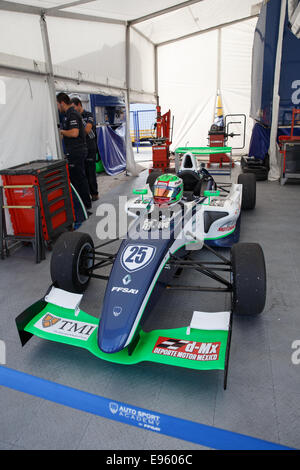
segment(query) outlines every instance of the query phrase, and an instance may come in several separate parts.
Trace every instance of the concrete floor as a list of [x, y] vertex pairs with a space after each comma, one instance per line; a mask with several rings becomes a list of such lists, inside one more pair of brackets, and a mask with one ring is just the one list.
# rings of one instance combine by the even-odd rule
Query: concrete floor
[[[262, 245], [266, 258], [268, 277], [268, 293], [265, 311], [257, 318], [234, 317], [227, 391], [223, 390], [222, 373], [217, 371], [201, 372], [148, 363], [127, 367], [101, 361], [84, 350], [57, 343], [51, 343], [35, 337], [22, 348], [20, 344], [14, 321], [17, 315], [44, 294], [50, 283], [49, 264], [51, 253], [47, 251], [47, 258], [39, 265], [35, 264], [31, 246], [22, 248], [0, 263], [0, 339], [5, 340], [7, 351], [7, 366], [40, 377], [118, 401], [263, 439], [296, 448], [300, 448], [300, 365], [294, 365], [291, 359], [293, 341], [300, 340], [300, 315], [299, 311], [300, 273], [299, 185], [257, 182], [257, 206], [255, 211], [243, 213], [241, 241], [258, 242]], [[118, 423], [2, 387], [0, 387], [0, 449], [99, 449], [110, 450], [151, 449], [184, 450], [201, 449], [201, 446]], [[191, 316], [193, 309], [212, 311], [228, 307], [228, 299], [194, 293], [193, 295], [175, 291], [164, 296], [153, 312], [154, 325], [159, 314], [162, 325], [175, 327]], [[99, 220], [95, 211], [102, 202], [113, 202], [117, 207], [119, 195], [131, 195], [133, 187], [141, 187], [148, 174], [144, 170], [137, 179], [123, 174], [117, 181], [111, 181], [103, 192], [100, 187], [101, 199], [93, 204], [94, 213], [79, 231], [89, 232], [97, 244], [96, 227]], [[97, 317], [105, 288], [105, 282], [92, 280], [82, 302], [82, 309]], [[112, 253], [119, 246], [117, 242], [108, 246]], [[183, 281], [188, 283], [192, 275], [186, 273]]]

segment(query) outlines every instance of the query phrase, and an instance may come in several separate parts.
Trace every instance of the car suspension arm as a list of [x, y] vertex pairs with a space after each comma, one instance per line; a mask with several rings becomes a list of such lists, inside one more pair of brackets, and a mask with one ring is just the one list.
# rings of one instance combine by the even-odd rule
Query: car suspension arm
[[[216, 281], [221, 283], [226, 286], [230, 289], [232, 288], [232, 284], [227, 280], [217, 274], [211, 269], [199, 262], [195, 262], [188, 266], [192, 267], [197, 271], [215, 280]], [[177, 256], [173, 254], [172, 256], [171, 254], [171, 260], [174, 259], [178, 262], [182, 261]], [[226, 264], [228, 263], [226, 259]], [[185, 262], [184, 260], [183, 265]]]
[[232, 291], [232, 288], [226, 287], [228, 288], [220, 288], [208, 287], [196, 286], [176, 285], [167, 285], [166, 288], [168, 290], [182, 290], [191, 291], [210, 292], [218, 292], [223, 293]]
[[97, 250], [97, 249], [112, 243], [119, 240], [119, 238], [115, 238], [117, 239], [112, 239], [105, 242], [97, 246], [95, 246], [95, 250]]

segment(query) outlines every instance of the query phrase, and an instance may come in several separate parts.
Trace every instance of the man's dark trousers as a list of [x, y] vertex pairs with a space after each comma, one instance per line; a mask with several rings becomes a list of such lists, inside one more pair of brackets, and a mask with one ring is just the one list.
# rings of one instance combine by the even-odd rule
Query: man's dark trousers
[[88, 148], [88, 153], [87, 157], [85, 161], [85, 166], [86, 174], [89, 186], [89, 190], [91, 195], [94, 196], [98, 194], [97, 178], [96, 171], [96, 160], [97, 152], [96, 148]]
[[80, 152], [78, 155], [76, 152], [72, 153], [67, 156], [69, 169], [70, 177], [71, 182], [75, 189], [78, 193], [82, 200], [87, 210], [91, 208], [91, 201], [88, 182], [85, 169], [85, 163], [86, 157]]

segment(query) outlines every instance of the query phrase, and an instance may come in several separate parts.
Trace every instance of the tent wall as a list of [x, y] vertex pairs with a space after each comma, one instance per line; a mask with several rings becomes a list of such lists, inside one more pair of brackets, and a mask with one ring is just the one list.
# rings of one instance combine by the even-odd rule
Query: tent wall
[[6, 97], [5, 104], [0, 104], [0, 129], [1, 127], [0, 140], [1, 151], [0, 158], [0, 169], [6, 168], [31, 161], [45, 158], [47, 150], [47, 141], [54, 158], [56, 157], [54, 128], [52, 119], [48, 85], [45, 80], [20, 78], [1, 77], [1, 83], [4, 83]]
[[[243, 152], [247, 153], [253, 122], [249, 118], [251, 82], [251, 66], [252, 46], [256, 19], [251, 19], [221, 29], [221, 41], [219, 46], [219, 34], [217, 29], [213, 31], [162, 46], [158, 48], [158, 79], [159, 87], [158, 92], [162, 111], [170, 108], [175, 117], [174, 124], [173, 147], [183, 146], [187, 143], [191, 146], [206, 146], [209, 128], [213, 122], [215, 107], [216, 92], [219, 84], [223, 104], [224, 114], [246, 114], [247, 120], [246, 145]], [[230, 139], [229, 144], [234, 145], [234, 141]]]
[[[229, 114], [241, 113], [246, 115], [246, 143], [245, 148], [241, 153], [247, 153], [252, 132], [254, 122], [250, 116], [251, 98], [251, 76], [252, 52], [254, 33], [257, 21], [256, 18], [228, 27], [222, 29], [221, 58], [221, 88], [224, 111], [224, 115]], [[241, 140], [237, 137], [234, 139], [229, 139], [228, 143], [233, 146], [239, 146]], [[232, 127], [232, 130], [239, 131], [240, 129]], [[240, 150], [234, 153], [240, 153]]]
[[[68, 91], [77, 91], [95, 93], [106, 93], [110, 95], [123, 95], [126, 90], [126, 28], [124, 24], [116, 24], [46, 16], [46, 20], [50, 44], [54, 75], [57, 83], [56, 88]], [[0, 67], [43, 73], [45, 72], [45, 61], [39, 15], [7, 11], [1, 11], [0, 20]], [[130, 56], [130, 70], [132, 101], [154, 102], [154, 46], [132, 29], [131, 33]]]
[[0, 53], [7, 54], [16, 57], [20, 57], [24, 59], [30, 59], [32, 62], [32, 68], [34, 69], [33, 61], [38, 62], [44, 62], [43, 44], [41, 38], [41, 33], [40, 29], [39, 16], [13, 12], [1, 11], [0, 18]]
[[[18, 73], [21, 85], [15, 92], [19, 102], [8, 103], [4, 114], [13, 112], [15, 120], [24, 120], [24, 106], [33, 120], [27, 118], [25, 127], [38, 119], [39, 125], [26, 130], [29, 138], [24, 139], [25, 130], [19, 130], [21, 144], [12, 157], [10, 143], [5, 151], [1, 165], [39, 158], [44, 155], [45, 132], [49, 134], [47, 141], [53, 139], [53, 110], [49, 104], [49, 82], [52, 87], [52, 107], [55, 107], [54, 89], [83, 93], [96, 93], [120, 96], [127, 102], [140, 102], [155, 103], [157, 91], [163, 111], [170, 108], [175, 116], [174, 145], [207, 145], [207, 134], [213, 119], [217, 87], [220, 88], [225, 113], [245, 113], [248, 117], [250, 104], [251, 53], [255, 20], [242, 20], [250, 15], [258, 0], [238, 0], [168, 1], [163, 9], [159, 0], [135, 2], [130, 0], [131, 10], [120, 0], [104, 7], [93, 2], [59, 10], [55, 0], [39, 1], [37, 6], [29, 6], [3, 0], [0, 4], [1, 8], [0, 23], [0, 73], [13, 77]], [[52, 78], [52, 69], [44, 56], [45, 37], [41, 35], [41, 15], [45, 15], [52, 60], [54, 80], [45, 81], [46, 69]], [[32, 82], [33, 97], [23, 99], [18, 93], [22, 88], [25, 98], [27, 78]], [[221, 28], [221, 44], [218, 28], [222, 22], [240, 20], [244, 21]], [[160, 45], [163, 41], [171, 41], [186, 34], [198, 34], [187, 39]], [[250, 136], [251, 121], [248, 120], [247, 142]], [[11, 78], [11, 86], [18, 78]], [[206, 28], [211, 28], [210, 32], [202, 32]], [[80, 12], [90, 16], [79, 16]], [[160, 15], [159, 8], [166, 14]], [[105, 18], [105, 13], [113, 19]], [[5, 121], [2, 112], [1, 119]]]
[[90, 22], [85, 22], [61, 18], [46, 18], [48, 29], [52, 60], [55, 76], [69, 76], [82, 81], [92, 81], [115, 87], [125, 88], [125, 28], [120, 25]]
[[[132, 30], [130, 47], [131, 81], [127, 84], [126, 43], [126, 25], [61, 18], [46, 17], [46, 22], [48, 35], [56, 90], [71, 92], [99, 93], [119, 96], [124, 99], [129, 85], [132, 95], [131, 100], [151, 102], [155, 101], [154, 92], [154, 46], [140, 35]], [[1, 168], [45, 157], [46, 153], [46, 145], [48, 141], [52, 155], [57, 156], [57, 150], [60, 145], [55, 145], [55, 130], [50, 98], [54, 100], [54, 92], [49, 90], [49, 84], [46, 80], [45, 71], [53, 70], [46, 65], [40, 15], [17, 12], [1, 11], [0, 22], [0, 73], [7, 75], [8, 99], [1, 112], [1, 134], [2, 152], [0, 164]], [[131, 147], [127, 152], [128, 164], [133, 167], [133, 155]], [[22, 31], [22, 37], [15, 33]]]
[[189, 145], [207, 146], [207, 136], [208, 128], [212, 122], [217, 83], [217, 31], [158, 48], [158, 87], [159, 101], [163, 113], [170, 109], [174, 116], [173, 147]]
[[[155, 91], [155, 77], [154, 73], [155, 61], [155, 49], [153, 44], [145, 39], [132, 28], [130, 31], [130, 87], [132, 96], [130, 98], [132, 102], [139, 101], [149, 101], [149, 97], [152, 102]], [[143, 91], [146, 95], [144, 100], [142, 96], [136, 96], [135, 90]]]

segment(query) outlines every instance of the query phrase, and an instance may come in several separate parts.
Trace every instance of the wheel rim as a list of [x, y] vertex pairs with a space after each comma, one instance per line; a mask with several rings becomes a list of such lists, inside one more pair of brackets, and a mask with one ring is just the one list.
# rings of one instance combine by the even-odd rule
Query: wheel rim
[[90, 243], [86, 242], [81, 248], [78, 256], [77, 265], [77, 277], [78, 281], [82, 284], [84, 284], [89, 280], [89, 276], [81, 273], [85, 270], [87, 270], [93, 266], [94, 259], [93, 248]]

